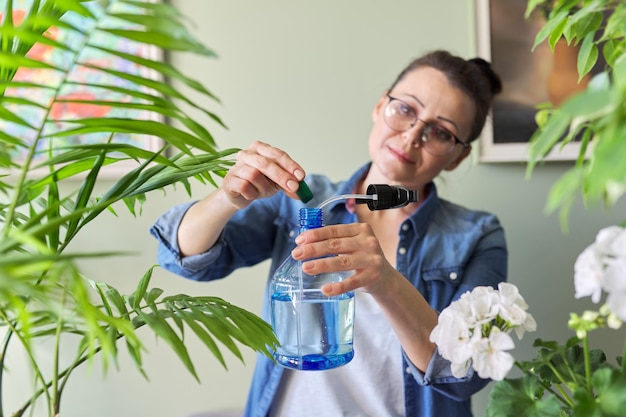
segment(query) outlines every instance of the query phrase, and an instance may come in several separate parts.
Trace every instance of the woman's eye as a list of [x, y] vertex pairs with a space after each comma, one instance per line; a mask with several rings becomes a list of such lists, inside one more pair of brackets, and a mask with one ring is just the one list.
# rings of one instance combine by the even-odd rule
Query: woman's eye
[[406, 104], [402, 104], [400, 107], [400, 112], [403, 116], [408, 117], [412, 117], [415, 113], [415, 111], [411, 107]]
[[443, 142], [447, 142], [452, 140], [452, 134], [446, 130], [442, 128], [433, 125], [432, 129], [432, 133], [434, 137], [438, 140]]

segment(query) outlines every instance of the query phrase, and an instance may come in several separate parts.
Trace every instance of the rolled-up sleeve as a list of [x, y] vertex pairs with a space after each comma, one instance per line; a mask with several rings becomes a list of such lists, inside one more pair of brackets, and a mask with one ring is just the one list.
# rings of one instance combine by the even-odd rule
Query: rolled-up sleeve
[[179, 249], [177, 237], [179, 225], [187, 211], [195, 202], [187, 202], [173, 207], [158, 218], [150, 229], [151, 235], [155, 237], [159, 244], [157, 254], [157, 262], [163, 268], [171, 272], [186, 278], [194, 280], [207, 280], [203, 273], [209, 265], [215, 262], [219, 257], [224, 244], [221, 239], [211, 248], [206, 252], [190, 256], [182, 257]]
[[456, 377], [452, 374], [450, 362], [442, 357], [436, 348], [425, 372], [421, 371], [412, 364], [404, 353], [404, 357], [407, 368], [417, 384], [423, 386], [430, 386], [439, 392], [458, 401], [466, 400], [490, 382], [491, 380], [480, 378], [471, 366], [466, 376], [461, 378]]

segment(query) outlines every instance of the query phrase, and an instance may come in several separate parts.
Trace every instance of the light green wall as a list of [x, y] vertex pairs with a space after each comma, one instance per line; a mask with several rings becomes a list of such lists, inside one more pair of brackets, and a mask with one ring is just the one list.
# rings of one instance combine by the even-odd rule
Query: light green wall
[[[378, 97], [408, 60], [430, 49], [444, 48], [466, 57], [474, 56], [474, 47], [471, 0], [395, 0], [391, 1], [333, 0], [275, 0], [257, 1], [173, 0], [174, 4], [189, 18], [200, 38], [220, 55], [217, 61], [176, 55], [171, 58], [183, 71], [200, 80], [222, 100], [220, 106], [206, 101], [205, 106], [220, 115], [231, 129], [227, 131], [210, 126], [220, 147], [244, 147], [257, 138], [285, 149], [310, 172], [325, 173], [335, 179], [343, 179], [368, 158], [366, 145], [371, 111]], [[570, 311], [581, 311], [589, 305], [573, 300], [572, 264], [579, 251], [593, 240], [597, 229], [626, 217], [623, 203], [607, 214], [601, 210], [587, 212], [577, 203], [572, 213], [570, 234], [564, 235], [559, 228], [557, 216], [545, 216], [542, 211], [548, 189], [569, 164], [563, 163], [540, 166], [529, 181], [524, 178], [525, 165], [518, 163], [481, 165], [470, 159], [439, 183], [442, 195], [456, 203], [497, 213], [506, 229], [510, 253], [510, 281], [519, 286], [539, 324], [538, 332], [528, 335], [515, 353], [520, 359], [533, 355], [530, 346], [535, 337], [565, 339], [571, 335], [565, 326]], [[123, 354], [119, 372], [112, 368], [103, 382], [98, 364], [81, 369], [69, 385], [62, 415], [184, 417], [199, 411], [242, 409], [254, 361], [254, 354], [244, 350], [246, 365], [227, 355], [229, 371], [224, 371], [213, 357], [193, 339], [189, 345], [201, 379], [200, 385], [188, 374], [163, 342], [154, 343], [150, 333], [145, 335], [149, 351], [144, 364], [151, 381], [146, 383]], [[75, 246], [81, 249], [121, 249], [138, 252], [136, 256], [87, 264], [84, 272], [128, 292], [154, 260], [156, 244], [147, 231], [153, 220], [168, 207], [188, 199], [183, 189], [150, 195], [141, 218], [132, 218], [119, 209], [120, 218], [106, 215], [93, 224]], [[216, 295], [259, 313], [267, 263], [254, 268], [239, 271], [228, 279], [208, 284], [193, 283], [159, 270], [153, 283], [169, 292]], [[608, 332], [601, 342], [613, 356], [621, 353], [622, 345]], [[476, 416], [483, 415], [488, 389], [475, 396]], [[210, 187], [194, 186], [195, 197], [210, 192]]]

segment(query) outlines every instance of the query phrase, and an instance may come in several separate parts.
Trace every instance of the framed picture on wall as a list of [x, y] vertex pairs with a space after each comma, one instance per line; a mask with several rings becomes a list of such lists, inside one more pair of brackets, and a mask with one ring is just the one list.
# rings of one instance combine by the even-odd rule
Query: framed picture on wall
[[[15, 123], [5, 118], [0, 119], [0, 131], [24, 139], [24, 143], [28, 145], [35, 143], [35, 137], [39, 137], [35, 154], [30, 165], [36, 167], [39, 161], [49, 158], [45, 137], [51, 137], [57, 148], [86, 144], [97, 144], [111, 142], [131, 145], [151, 151], [158, 151], [164, 142], [155, 136], [118, 131], [112, 136], [103, 132], [53, 136], [57, 132], [66, 130], [73, 120], [84, 118], [128, 118], [138, 120], [162, 120], [162, 116], [143, 109], [139, 106], [106, 106], [107, 102], [142, 104], [125, 92], [131, 90], [145, 93], [149, 91], [138, 90], [134, 81], [115, 75], [114, 71], [109, 72], [99, 71], [96, 67], [110, 68], [130, 76], [142, 77], [157, 80], [156, 73], [121, 57], [103, 52], [99, 48], [84, 47], [80, 55], [74, 57], [62, 48], [54, 47], [38, 42], [30, 50], [27, 57], [59, 68], [70, 69], [67, 73], [45, 67], [29, 66], [20, 67], [13, 78], [17, 85], [23, 83], [25, 87], [12, 87], [6, 90], [5, 95], [12, 98], [4, 107], [11, 112], [19, 115], [28, 123]], [[152, 60], [162, 60], [162, 50], [152, 45], [136, 42], [101, 31], [89, 30], [88, 45], [119, 51]], [[78, 43], [86, 40], [64, 27], [52, 27], [44, 34], [55, 42], [79, 47]], [[101, 177], [119, 177], [138, 165], [137, 161], [128, 159], [102, 167]], [[18, 25], [25, 19], [34, 0], [24, 0], [16, 3], [13, 9], [13, 21]], [[70, 27], [85, 28], [85, 19], [77, 13], [67, 13], [65, 19]], [[30, 151], [29, 147], [18, 146], [10, 150], [15, 162], [26, 161]], [[101, 23], [119, 29], [129, 29], [124, 24], [114, 21]], [[46, 174], [48, 168], [33, 168], [30, 175]], [[41, 108], [31, 105], [22, 105], [25, 99], [41, 104]], [[28, 88], [31, 81], [49, 88]], [[5, 10], [7, 0], [0, 0], [0, 13]], [[55, 100], [48, 113], [42, 107]], [[118, 12], [124, 12], [126, 6], [120, 3]], [[68, 66], [72, 59], [76, 60], [75, 64]], [[34, 127], [42, 126], [41, 133]]]
[[[527, 160], [529, 139], [537, 128], [535, 117], [537, 105], [549, 102], [556, 106], [578, 91], [585, 89], [591, 76], [587, 76], [579, 84], [576, 63], [578, 51], [576, 47], [567, 45], [564, 41], [558, 41], [553, 52], [547, 42], [543, 42], [532, 51], [536, 35], [545, 23], [544, 11], [538, 9], [526, 20], [525, 15], [528, 0], [476, 0], [476, 21], [478, 54], [492, 63], [494, 69], [502, 79], [504, 89], [495, 99], [492, 113], [488, 120], [480, 140], [479, 162], [510, 162]], [[579, 152], [579, 144], [574, 141], [561, 148], [557, 147], [545, 160], [575, 160]]]

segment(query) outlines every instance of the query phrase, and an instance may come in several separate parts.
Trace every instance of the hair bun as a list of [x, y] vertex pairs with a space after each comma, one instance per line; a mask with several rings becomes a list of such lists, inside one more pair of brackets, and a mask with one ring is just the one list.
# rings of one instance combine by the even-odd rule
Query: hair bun
[[489, 81], [491, 85], [491, 90], [493, 95], [499, 94], [502, 90], [502, 83], [499, 77], [493, 70], [491, 64], [482, 58], [476, 57], [477, 58], [470, 59], [469, 62], [476, 64], [482, 71], [485, 75]]

